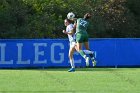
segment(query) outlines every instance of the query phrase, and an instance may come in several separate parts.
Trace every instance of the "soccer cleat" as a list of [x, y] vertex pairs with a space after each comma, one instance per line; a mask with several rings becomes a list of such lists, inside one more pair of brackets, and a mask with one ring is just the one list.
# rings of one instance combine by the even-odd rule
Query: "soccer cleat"
[[67, 71], [69, 72], [75, 72], [75, 68], [72, 68]]
[[96, 61], [94, 58], [95, 57], [91, 58], [93, 66], [94, 67], [95, 67], [97, 62]]
[[89, 66], [89, 62], [90, 58], [88, 57], [85, 58], [86, 64], [86, 66]]
[[92, 62], [94, 68], [95, 67], [97, 62], [95, 61], [97, 60], [93, 60]]
[[93, 62], [92, 60], [93, 67], [95, 67], [97, 62], [94, 60]]

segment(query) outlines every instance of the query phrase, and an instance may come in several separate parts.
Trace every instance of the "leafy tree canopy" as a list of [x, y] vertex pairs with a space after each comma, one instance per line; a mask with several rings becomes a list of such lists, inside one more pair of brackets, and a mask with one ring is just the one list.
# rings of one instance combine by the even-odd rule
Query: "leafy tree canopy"
[[68, 12], [74, 12], [76, 15], [76, 17], [83, 17], [83, 16], [86, 12], [90, 12], [93, 16], [90, 22], [90, 25], [88, 31], [90, 38], [127, 38], [129, 37], [136, 38], [140, 37], [140, 12], [139, 10], [140, 6], [140, 1], [138, 0], [0, 0], [0, 38], [63, 38], [67, 37], [66, 35], [62, 34], [62, 30], [66, 28], [65, 27], [63, 21], [65, 19]]

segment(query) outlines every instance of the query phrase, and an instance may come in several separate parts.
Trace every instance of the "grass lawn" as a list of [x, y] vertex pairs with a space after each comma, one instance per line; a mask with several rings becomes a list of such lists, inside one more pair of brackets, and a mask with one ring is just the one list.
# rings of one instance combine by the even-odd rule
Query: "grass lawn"
[[0, 93], [140, 93], [140, 69], [138, 68], [78, 68], [77, 67], [76, 72], [70, 73], [71, 72], [67, 72], [68, 68], [55, 68], [53, 69], [36, 69], [30, 70], [32, 69], [26, 70], [0, 70]]

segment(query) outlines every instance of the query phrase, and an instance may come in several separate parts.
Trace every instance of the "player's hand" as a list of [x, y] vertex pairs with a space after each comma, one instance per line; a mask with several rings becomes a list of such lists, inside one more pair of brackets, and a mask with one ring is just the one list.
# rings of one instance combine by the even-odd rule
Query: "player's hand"
[[61, 31], [65, 34], [67, 34], [65, 30]]

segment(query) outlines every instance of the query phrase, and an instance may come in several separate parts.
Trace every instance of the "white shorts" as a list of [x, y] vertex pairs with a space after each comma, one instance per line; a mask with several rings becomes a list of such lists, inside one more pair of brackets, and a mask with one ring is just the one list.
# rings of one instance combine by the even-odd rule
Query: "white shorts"
[[70, 48], [71, 48], [75, 47], [76, 43], [77, 42], [73, 41], [71, 42], [70, 43]]

